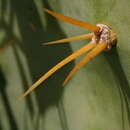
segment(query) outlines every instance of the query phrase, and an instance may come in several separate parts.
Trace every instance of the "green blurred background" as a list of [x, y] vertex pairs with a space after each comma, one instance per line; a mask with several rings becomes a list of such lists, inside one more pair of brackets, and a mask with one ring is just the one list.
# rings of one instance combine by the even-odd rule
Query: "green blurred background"
[[[0, 0], [0, 48], [1, 48], [10, 42], [12, 43], [6, 48], [0, 51], [0, 130], [130, 130], [130, 108], [129, 104], [130, 96], [130, 4], [129, 0], [59, 0], [24, 0], [20, 1], [16, 0]], [[87, 43], [89, 41], [84, 41], [69, 43], [58, 45], [42, 46], [41, 43], [81, 34], [88, 33], [87, 30], [69, 24], [62, 21], [59, 21], [43, 12], [43, 8], [47, 8], [59, 13], [88, 22], [92, 24], [103, 23], [108, 25], [114, 29], [118, 36], [118, 40], [117, 47], [112, 49], [110, 52], [104, 52], [95, 58], [87, 65], [78, 71], [69, 83], [63, 88], [62, 83], [69, 72], [75, 64], [82, 56], [75, 61], [65, 66], [48, 79], [42, 84], [31, 94], [23, 100], [17, 102], [18, 97], [34, 82], [41, 76], [57, 63]]]

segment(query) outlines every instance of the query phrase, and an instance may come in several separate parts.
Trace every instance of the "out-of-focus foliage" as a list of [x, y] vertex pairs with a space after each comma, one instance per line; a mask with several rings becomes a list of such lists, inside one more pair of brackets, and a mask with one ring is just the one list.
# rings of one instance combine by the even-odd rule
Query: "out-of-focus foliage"
[[[129, 130], [130, 114], [129, 102], [130, 96], [130, 52], [130, 36], [129, 38], [130, 30], [129, 26], [130, 20], [130, 4], [129, 0], [59, 0], [24, 0], [20, 1], [16, 0], [0, 0], [0, 47], [3, 47], [7, 43], [12, 43], [0, 52], [0, 130], [9, 130], [7, 129], [16, 130], [60, 130]], [[89, 41], [82, 41], [75, 43], [67, 43], [62, 45], [42, 46], [41, 43], [54, 40], [81, 34], [89, 32], [86, 30], [64, 22], [56, 20], [56, 19], [43, 12], [42, 8], [44, 7], [68, 16], [76, 18], [93, 24], [102, 23], [106, 24], [113, 28], [117, 32], [118, 38], [117, 47], [112, 49], [110, 52], [105, 52], [95, 58], [87, 65], [78, 71], [71, 81], [63, 88], [62, 83], [69, 71], [71, 70], [75, 63], [74, 62], [64, 67], [36, 89], [30, 96], [19, 102], [16, 101], [20, 94], [24, 92], [36, 80], [53, 66], [74, 51], [82, 47], [82, 46]]]

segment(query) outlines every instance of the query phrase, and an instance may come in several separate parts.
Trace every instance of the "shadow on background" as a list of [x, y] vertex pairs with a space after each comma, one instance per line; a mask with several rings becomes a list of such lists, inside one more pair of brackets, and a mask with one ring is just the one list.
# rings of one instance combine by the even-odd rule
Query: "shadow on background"
[[[0, 67], [0, 95], [2, 99], [3, 103], [3, 107], [5, 108], [6, 115], [7, 114], [10, 127], [10, 130], [17, 130], [18, 129], [17, 125], [16, 121], [17, 122], [13, 114], [11, 106], [9, 101], [8, 98], [6, 91], [6, 80]], [[0, 121], [0, 130], [2, 130], [2, 125]], [[1, 122], [1, 117], [0, 120]]]
[[[1, 12], [0, 29], [4, 29], [5, 32], [7, 37], [3, 39], [3, 43], [7, 42], [5, 41], [13, 40], [14, 42], [12, 45], [13, 50], [19, 69], [23, 86], [24, 92], [29, 87], [25, 72], [18, 52], [17, 47], [21, 47], [20, 48], [24, 54], [26, 56], [30, 73], [32, 76], [33, 82], [34, 82], [52, 67], [67, 56], [72, 53], [72, 52], [71, 48], [69, 44], [56, 45], [48, 46], [42, 46], [41, 43], [48, 41], [64, 38], [65, 38], [65, 35], [56, 20], [47, 14], [45, 14], [45, 19], [47, 23], [46, 31], [43, 27], [35, 4], [34, 1], [30, 0], [26, 0], [20, 1], [14, 0], [12, 1], [2, 0], [1, 8]], [[62, 87], [62, 83], [66, 76], [74, 64], [74, 63], [67, 65], [57, 72], [51, 77], [43, 84], [39, 86], [40, 87], [35, 90], [34, 90], [38, 108], [39, 108], [39, 116], [43, 116], [47, 109], [53, 105], [57, 106], [59, 110], [59, 116], [61, 115], [60, 119], [63, 120], [60, 122], [65, 124], [61, 124], [63, 128], [63, 130], [67, 130], [67, 122], [65, 126], [66, 119], [65, 118], [64, 108], [61, 100], [64, 88]], [[27, 96], [26, 100], [25, 98], [26, 104], [26, 108], [29, 110], [31, 118], [34, 115], [33, 102], [30, 96]], [[14, 19], [16, 15], [19, 30], [21, 35], [22, 41], [18, 41], [20, 40], [15, 36], [13, 29], [14, 29]], [[10, 4], [10, 11], [8, 25], [4, 18], [5, 12], [6, 9], [7, 11], [7, 7], [8, 1]], [[51, 9], [49, 5], [47, 0], [43, 0], [43, 6], [49, 9]], [[14, 119], [10, 125], [12, 126], [12, 125], [16, 127], [15, 130], [17, 129], [17, 125]], [[10, 121], [10, 116], [14, 116], [10, 109], [8, 115]], [[5, 97], [6, 93], [3, 92], [4, 96], [2, 97], [7, 98], [2, 100], [4, 101], [5, 99], [7, 103], [8, 101], [8, 97]], [[10, 107], [7, 105], [6, 103], [6, 107]]]
[[123, 129], [125, 129], [125, 119], [124, 115], [125, 117], [124, 112], [125, 110], [123, 109], [126, 109], [128, 116], [128, 120], [130, 124], [130, 103], [129, 105], [130, 101], [129, 103], [130, 99], [130, 86], [127, 78], [125, 74], [120, 61], [118, 52], [116, 47], [115, 47], [109, 52], [105, 53], [105, 56], [107, 60], [110, 65], [110, 66], [113, 71], [112, 71], [116, 78], [117, 83], [119, 83], [118, 86], [119, 86], [118, 88], [120, 95], [121, 101], [122, 115]]

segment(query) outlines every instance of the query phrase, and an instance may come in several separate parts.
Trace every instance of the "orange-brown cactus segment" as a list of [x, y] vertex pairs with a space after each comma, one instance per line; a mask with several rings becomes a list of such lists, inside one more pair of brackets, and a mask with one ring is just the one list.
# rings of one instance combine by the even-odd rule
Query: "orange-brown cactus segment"
[[43, 82], [54, 73], [62, 67], [68, 63], [75, 59], [81, 55], [85, 53], [89, 50], [93, 48], [95, 45], [94, 43], [89, 43], [91, 44], [88, 44], [83, 47], [72, 54], [60, 62], [51, 69], [46, 73], [37, 81], [23, 94], [20, 96], [20, 99], [26, 96], [30, 93]]
[[51, 69], [46, 73], [37, 81], [23, 94], [20, 97], [20, 99], [26, 96], [30, 93], [54, 73], [62, 67], [73, 60], [85, 53], [93, 48], [95, 48], [87, 54], [72, 70], [67, 77], [64, 82], [64, 85], [68, 82], [75, 72], [79, 70], [80, 68], [86, 64], [93, 58], [100, 53], [105, 50], [109, 50], [115, 44], [114, 41], [117, 40], [116, 34], [107, 26], [103, 24], [99, 24], [96, 26], [83, 22], [79, 20], [74, 19], [66, 16], [63, 16], [57, 13], [55, 13], [47, 9], [45, 9], [43, 10], [55, 17], [72, 24], [85, 28], [92, 30], [90, 31], [95, 31], [91, 34], [87, 34], [80, 36], [73, 37], [60, 40], [49, 42], [44, 44], [47, 44], [45, 45], [52, 44], [61, 43], [78, 40], [83, 40], [88, 38], [92, 38], [91, 42], [83, 47], [66, 58], [60, 62]]
[[54, 12], [44, 8], [43, 10], [53, 16], [64, 21], [78, 26], [84, 28], [88, 29], [92, 31], [96, 32], [100, 30], [100, 27], [94, 26], [96, 25], [89, 24], [85, 22], [79, 20], [66, 16], [60, 15], [62, 14], [56, 13]]
[[72, 37], [59, 40], [49, 42], [45, 43], [42, 44], [45, 45], [58, 44], [68, 42], [76, 41], [81, 40], [89, 39], [93, 37], [93, 33], [88, 33], [90, 34], [79, 35], [81, 36], [76, 36]]
[[86, 64], [93, 58], [100, 53], [106, 49], [107, 45], [107, 43], [98, 43], [100, 44], [96, 44], [98, 45], [91, 51], [77, 64], [76, 65], [69, 74], [63, 83], [64, 86], [70, 79], [74, 74], [76, 72], [83, 66]]

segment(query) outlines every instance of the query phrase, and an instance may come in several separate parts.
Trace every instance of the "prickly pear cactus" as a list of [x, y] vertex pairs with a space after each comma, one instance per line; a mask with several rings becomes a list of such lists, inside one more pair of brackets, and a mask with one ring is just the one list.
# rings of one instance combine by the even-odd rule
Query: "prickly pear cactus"
[[[130, 109], [129, 105], [130, 93], [130, 47], [130, 30], [129, 26], [130, 20], [129, 14], [130, 10], [130, 4], [129, 0], [70, 0], [52, 0], [18, 1], [0, 0], [0, 47], [12, 40], [10, 45], [6, 46], [0, 53], [0, 108], [0, 129], [17, 129], [24, 130], [22, 129], [57, 130], [128, 130], [130, 121]], [[37, 88], [32, 94], [20, 101], [16, 102], [18, 97], [34, 82], [41, 76], [57, 63], [81, 47], [88, 42], [87, 40], [76, 42], [67, 43], [62, 45], [58, 45], [42, 46], [41, 43], [54, 40], [61, 39], [67, 37], [88, 33], [88, 30], [80, 28], [70, 24], [55, 19], [44, 12], [42, 8], [47, 8], [56, 12], [93, 24], [105, 24], [112, 28], [117, 34], [118, 39], [116, 47], [113, 47], [109, 52], [104, 52], [93, 59], [90, 63], [79, 70], [68, 84], [64, 87], [61, 85], [68, 73], [81, 57], [75, 61], [61, 69], [44, 83]]]

